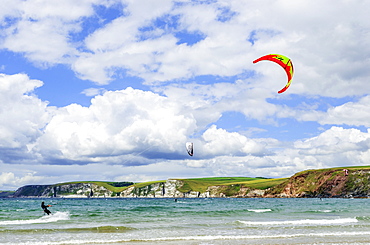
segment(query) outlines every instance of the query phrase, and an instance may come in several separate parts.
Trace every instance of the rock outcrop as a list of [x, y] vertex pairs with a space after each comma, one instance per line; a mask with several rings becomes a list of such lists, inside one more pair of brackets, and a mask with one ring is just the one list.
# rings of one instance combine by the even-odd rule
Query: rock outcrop
[[92, 197], [109, 197], [114, 196], [115, 193], [107, 189], [102, 186], [96, 184], [84, 183], [78, 183], [74, 184], [49, 185], [29, 185], [21, 187], [14, 193], [13, 197], [67, 197], [71, 198]]
[[313, 170], [301, 172], [296, 174], [283, 183], [272, 188], [266, 191], [263, 197], [284, 197], [291, 198], [308, 197], [329, 198], [333, 197], [344, 198], [348, 198], [352, 197], [357, 198], [370, 197], [370, 169], [366, 170], [351, 170], [343, 171], [344, 169], [331, 169], [327, 170]]

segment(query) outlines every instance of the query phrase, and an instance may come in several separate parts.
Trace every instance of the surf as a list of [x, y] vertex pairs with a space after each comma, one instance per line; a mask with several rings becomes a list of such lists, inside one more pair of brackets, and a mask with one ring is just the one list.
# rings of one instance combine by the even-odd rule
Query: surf
[[266, 212], [270, 212], [273, 210], [269, 209], [248, 209], [249, 212], [262, 213]]
[[30, 224], [47, 223], [51, 223], [56, 222], [62, 220], [69, 220], [70, 218], [70, 214], [67, 212], [56, 212], [55, 214], [51, 215], [46, 215], [35, 219], [21, 220], [12, 220], [0, 221], [0, 225], [19, 225]]
[[336, 219], [313, 219], [293, 220], [273, 221], [237, 221], [240, 223], [249, 226], [274, 226], [295, 225], [340, 225], [350, 223], [356, 223], [359, 221], [355, 218], [340, 218]]

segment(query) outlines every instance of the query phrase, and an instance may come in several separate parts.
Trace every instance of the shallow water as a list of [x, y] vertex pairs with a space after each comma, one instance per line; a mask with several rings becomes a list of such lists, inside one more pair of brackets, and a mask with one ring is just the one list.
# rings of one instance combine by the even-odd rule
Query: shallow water
[[[204, 245], [217, 244], [370, 244], [370, 199], [265, 199], [261, 198], [251, 199], [214, 198], [202, 199], [171, 199], [143, 199], [139, 198], [127, 199], [0, 199], [0, 244], [200, 244]], [[42, 201], [53, 205], [50, 209], [53, 215], [44, 215], [40, 205]]]

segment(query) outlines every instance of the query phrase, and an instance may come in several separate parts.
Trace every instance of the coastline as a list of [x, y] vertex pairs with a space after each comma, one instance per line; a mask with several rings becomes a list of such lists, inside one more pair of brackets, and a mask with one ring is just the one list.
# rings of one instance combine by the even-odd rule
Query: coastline
[[29, 185], [18, 188], [11, 197], [15, 197], [19, 198], [23, 197], [46, 198], [52, 197], [67, 198], [257, 198], [344, 198], [370, 198], [370, 167], [352, 167], [343, 172], [343, 168], [337, 168], [302, 171], [289, 178], [274, 179], [241, 177], [216, 177], [192, 179], [172, 179], [139, 183], [108, 182], [98, 181], [89, 181], [62, 183], [51, 185]]

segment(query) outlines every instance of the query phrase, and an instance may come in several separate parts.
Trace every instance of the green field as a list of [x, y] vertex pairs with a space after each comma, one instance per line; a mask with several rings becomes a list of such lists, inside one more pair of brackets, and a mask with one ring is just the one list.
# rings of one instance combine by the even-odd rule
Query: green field
[[[87, 184], [95, 184], [99, 186], [102, 186], [111, 191], [117, 193], [121, 192], [126, 189], [130, 186], [134, 185], [133, 184], [132, 182], [114, 182], [96, 181], [77, 181], [73, 182], [69, 182], [56, 184], [55, 186], [58, 186], [72, 184], [78, 184], [82, 183]], [[124, 186], [119, 186], [119, 185], [123, 185]]]
[[343, 171], [343, 169], [354, 170], [352, 171], [365, 170], [369, 170], [370, 168], [370, 166], [353, 166], [349, 167], [336, 167], [332, 168], [318, 169], [312, 169], [299, 172], [293, 176], [300, 175], [307, 173], [315, 173], [331, 171]]
[[185, 192], [194, 191], [201, 192], [205, 192], [209, 186], [225, 186], [238, 185], [255, 189], [266, 189], [279, 184], [286, 180], [286, 178], [278, 179], [269, 179], [263, 178], [257, 177], [259, 178], [241, 177], [216, 177], [212, 178], [206, 178], [184, 179], [177, 179], [184, 182], [184, 185], [178, 191]]

